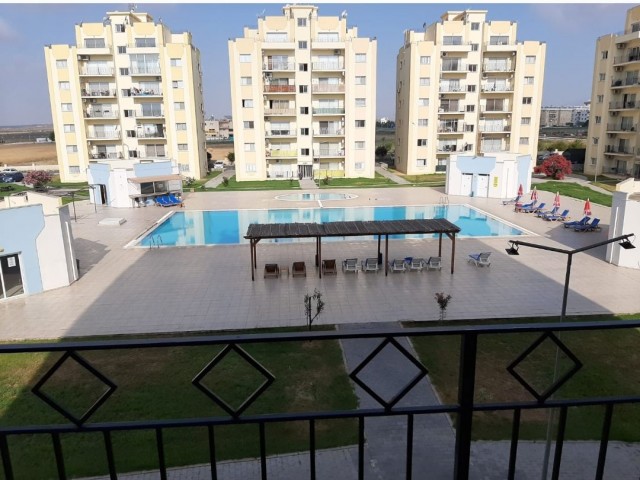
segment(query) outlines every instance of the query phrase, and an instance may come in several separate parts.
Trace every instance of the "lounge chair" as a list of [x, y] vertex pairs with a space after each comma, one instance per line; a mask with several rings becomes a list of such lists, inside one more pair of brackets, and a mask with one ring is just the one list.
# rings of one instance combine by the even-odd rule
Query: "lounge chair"
[[421, 272], [425, 266], [426, 262], [425, 262], [424, 258], [414, 257], [412, 257], [410, 261], [406, 262], [405, 261], [406, 266], [409, 270], [410, 271], [419, 271]]
[[521, 210], [521, 212], [526, 213], [536, 213], [543, 210], [547, 204], [543, 202], [537, 205], [534, 205], [528, 208], [524, 208], [524, 206]]
[[559, 209], [559, 207], [554, 207], [550, 210], [546, 211], [541, 210], [537, 211], [535, 215], [540, 218], [544, 217], [546, 215], [556, 215]]
[[575, 227], [587, 224], [590, 219], [590, 217], [588, 216], [584, 216], [580, 221], [576, 221], [564, 222], [563, 224], [565, 228], [575, 228]]
[[359, 269], [358, 266], [358, 259], [356, 258], [348, 258], [350, 259], [345, 259], [342, 263], [342, 271], [345, 272], [353, 272], [357, 274]]
[[322, 270], [323, 274], [333, 274], [337, 275], [337, 271], [336, 260], [334, 259], [328, 259], [326, 260], [322, 260]]
[[279, 268], [278, 264], [267, 264], [265, 265], [264, 274], [264, 278], [278, 278], [280, 274]]
[[583, 225], [575, 227], [574, 228], [575, 231], [591, 231], [600, 230], [601, 228], [599, 225], [600, 219], [598, 218], [594, 218], [591, 223], [587, 223]]
[[406, 272], [406, 267], [405, 260], [403, 259], [395, 259], [391, 262], [389, 262], [389, 267], [392, 272]]
[[160, 206], [165, 207], [171, 207], [176, 205], [165, 195], [163, 195], [156, 198], [156, 201]]
[[292, 269], [292, 273], [291, 273], [293, 277], [299, 276], [303, 276], [306, 277], [306, 267], [305, 262], [293, 262]]
[[436, 269], [440, 271], [442, 267], [441, 262], [441, 257], [430, 257], [425, 263], [427, 270]]
[[370, 257], [372, 258], [367, 258], [361, 262], [361, 268], [363, 272], [379, 272], [378, 259], [376, 258]]
[[534, 200], [534, 201], [527, 204], [516, 204], [515, 207], [515, 211], [518, 212], [522, 212], [532, 208], [537, 204], [537, 201]]
[[177, 197], [172, 193], [171, 193], [166, 197], [175, 205], [183, 205], [183, 200]]
[[521, 198], [520, 194], [513, 199], [509, 200], [503, 200], [503, 205], [509, 205], [518, 203]]
[[570, 210], [566, 209], [560, 214], [550, 215], [546, 215], [542, 217], [543, 219], [551, 221], [556, 221], [560, 220], [561, 221], [565, 221], [568, 217], [569, 211]]
[[474, 254], [470, 254], [469, 257], [468, 262], [473, 263], [477, 266], [485, 266], [490, 267], [491, 263], [488, 259], [491, 254], [491, 252], [480, 252], [482, 253]]

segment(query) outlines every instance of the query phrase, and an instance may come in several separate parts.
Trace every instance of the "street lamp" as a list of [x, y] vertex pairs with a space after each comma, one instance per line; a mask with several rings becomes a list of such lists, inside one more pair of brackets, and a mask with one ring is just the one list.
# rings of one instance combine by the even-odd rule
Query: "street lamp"
[[[517, 240], [509, 241], [510, 247], [506, 249], [507, 254], [512, 255], [519, 255], [519, 247], [522, 246], [560, 253], [567, 254], [567, 262], [560, 322], [563, 322], [566, 316], [567, 303], [572, 260], [574, 254], [589, 250], [597, 247], [617, 242], [623, 249], [634, 249], [635, 247], [629, 239], [631, 237], [636, 238], [633, 233], [616, 237], [600, 242], [571, 250], [558, 248]], [[547, 480], [548, 467], [551, 445], [552, 426], [555, 422], [553, 408], [550, 411], [547, 429], [545, 449], [543, 461], [542, 480]], [[556, 382], [559, 364], [559, 347], [557, 347], [553, 376], [553, 382]]]

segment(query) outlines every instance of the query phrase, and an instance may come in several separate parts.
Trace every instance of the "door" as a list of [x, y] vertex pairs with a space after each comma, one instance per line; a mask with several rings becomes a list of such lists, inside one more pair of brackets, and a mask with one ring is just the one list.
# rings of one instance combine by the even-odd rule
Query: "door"
[[298, 175], [300, 179], [313, 179], [313, 165], [298, 165]]
[[640, 164], [635, 164], [634, 169], [634, 178], [636, 179], [640, 179]]
[[19, 295], [24, 294], [24, 289], [21, 271], [20, 259], [18, 254], [12, 254], [10, 255], [0, 256], [0, 299], [10, 298]]
[[489, 175], [481, 174], [477, 176], [477, 184], [475, 194], [475, 196], [482, 197], [488, 197], [489, 183]]
[[471, 196], [472, 190], [472, 185], [473, 175], [471, 174], [463, 174], [462, 177], [460, 191], [460, 195], [464, 195]]

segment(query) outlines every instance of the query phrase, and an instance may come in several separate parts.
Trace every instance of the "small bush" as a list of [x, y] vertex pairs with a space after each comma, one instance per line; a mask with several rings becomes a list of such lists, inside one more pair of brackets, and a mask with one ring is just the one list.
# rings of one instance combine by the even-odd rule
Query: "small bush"
[[29, 185], [33, 185], [34, 189], [42, 189], [46, 188], [46, 185], [52, 181], [53, 176], [50, 172], [46, 171], [41, 171], [36, 170], [27, 172], [24, 178], [24, 183]]
[[229, 179], [226, 177], [225, 176], [222, 180], [222, 182], [223, 186], [227, 187], [229, 184]]
[[329, 185], [330, 183], [330, 179], [328, 176], [322, 179], [323, 186], [324, 185]]

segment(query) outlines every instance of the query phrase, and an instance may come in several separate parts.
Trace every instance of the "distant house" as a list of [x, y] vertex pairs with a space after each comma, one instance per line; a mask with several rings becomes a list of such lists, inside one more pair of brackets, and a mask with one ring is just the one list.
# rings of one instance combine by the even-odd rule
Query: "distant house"
[[40, 138], [36, 138], [36, 143], [51, 143], [52, 141], [50, 138], [46, 137], [38, 137]]

